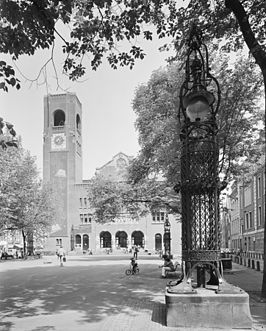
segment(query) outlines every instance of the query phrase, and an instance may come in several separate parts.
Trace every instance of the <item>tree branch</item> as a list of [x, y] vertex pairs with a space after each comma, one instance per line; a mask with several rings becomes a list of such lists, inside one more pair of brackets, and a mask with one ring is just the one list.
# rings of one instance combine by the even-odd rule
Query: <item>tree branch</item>
[[236, 18], [238, 22], [245, 41], [250, 51], [254, 57], [256, 61], [256, 62], [260, 67], [262, 71], [265, 75], [266, 73], [266, 53], [258, 42], [251, 28], [248, 18], [248, 16], [242, 4], [239, 0], [225, 0], [225, 6], [232, 11]]

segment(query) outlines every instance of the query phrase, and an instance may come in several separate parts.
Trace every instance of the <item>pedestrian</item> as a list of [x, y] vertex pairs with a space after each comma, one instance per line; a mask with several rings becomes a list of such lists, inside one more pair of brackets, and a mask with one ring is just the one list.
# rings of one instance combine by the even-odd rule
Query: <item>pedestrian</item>
[[133, 257], [134, 259], [138, 259], [138, 253], [139, 251], [137, 246], [134, 247], [134, 252]]
[[60, 263], [63, 261], [63, 257], [65, 257], [65, 251], [63, 247], [61, 245], [59, 249], [58, 251], [59, 252], [57, 252], [59, 257]]
[[174, 271], [175, 269], [174, 265], [170, 258], [166, 255], [162, 256], [164, 257], [164, 264], [159, 268], [162, 268], [162, 278], [165, 278], [166, 276], [166, 271]]

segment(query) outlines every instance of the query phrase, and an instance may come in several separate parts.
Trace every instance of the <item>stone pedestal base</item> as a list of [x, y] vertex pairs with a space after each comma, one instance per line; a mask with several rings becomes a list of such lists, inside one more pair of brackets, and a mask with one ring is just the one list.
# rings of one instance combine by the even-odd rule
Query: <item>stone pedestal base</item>
[[166, 303], [166, 325], [170, 327], [178, 327], [228, 329], [237, 329], [241, 328], [248, 329], [252, 329], [252, 320], [249, 305], [249, 296], [246, 292], [239, 288], [224, 282], [223, 283], [219, 292], [214, 289], [196, 288], [195, 291], [187, 291], [182, 283], [172, 288], [171, 287], [166, 289], [165, 297]]

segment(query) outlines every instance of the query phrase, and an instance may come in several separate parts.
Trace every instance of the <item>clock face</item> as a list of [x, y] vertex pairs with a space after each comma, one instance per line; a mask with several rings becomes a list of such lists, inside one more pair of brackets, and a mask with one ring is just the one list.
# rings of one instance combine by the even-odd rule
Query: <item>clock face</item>
[[64, 133], [60, 133], [58, 134], [54, 134], [52, 135], [51, 146], [53, 150], [61, 150], [66, 148], [66, 138]]

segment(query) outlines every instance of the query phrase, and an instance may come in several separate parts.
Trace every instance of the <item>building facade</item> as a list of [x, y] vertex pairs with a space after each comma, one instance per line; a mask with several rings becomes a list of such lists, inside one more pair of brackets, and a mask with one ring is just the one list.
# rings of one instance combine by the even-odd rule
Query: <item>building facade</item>
[[265, 214], [265, 162], [257, 167], [254, 172], [240, 181], [233, 184], [231, 193], [227, 197], [222, 210], [222, 227], [224, 230], [222, 233], [222, 239], [225, 248], [227, 248], [235, 254], [235, 261], [257, 270], [263, 270], [264, 248], [264, 236]]
[[[125, 252], [129, 250], [135, 245], [139, 246], [143, 251], [152, 252], [164, 250], [164, 227], [166, 219], [170, 221], [171, 231], [171, 253], [175, 255], [181, 255], [181, 231], [180, 218], [167, 214], [166, 210], [161, 210], [153, 214], [149, 214], [140, 218], [134, 218], [130, 215], [124, 214], [113, 222], [105, 223], [99, 223], [95, 217], [94, 212], [89, 203], [88, 194], [90, 187], [90, 180], [83, 180], [82, 167], [82, 106], [74, 92], [66, 94], [49, 95], [44, 98], [44, 130], [43, 153], [43, 181], [51, 185], [55, 193], [57, 210], [56, 215], [56, 220], [45, 246], [45, 251], [54, 252], [62, 245], [68, 252], [85, 253], [89, 251], [93, 253]], [[101, 167], [96, 169], [97, 176], [113, 181], [123, 181], [132, 157], [121, 152], [116, 155], [108, 162]]]

